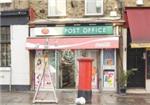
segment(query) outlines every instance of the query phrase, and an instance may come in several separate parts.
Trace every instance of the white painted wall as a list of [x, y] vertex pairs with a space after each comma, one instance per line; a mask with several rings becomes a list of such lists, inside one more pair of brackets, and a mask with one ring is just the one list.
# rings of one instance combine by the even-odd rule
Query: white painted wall
[[9, 67], [0, 67], [0, 85], [10, 85], [11, 83], [11, 68]]
[[26, 38], [28, 37], [29, 33], [28, 25], [12, 25], [11, 28], [11, 59], [12, 75], [12, 85], [28, 85], [30, 84], [30, 80], [29, 63], [29, 53], [27, 49], [25, 48], [26, 42]]
[[146, 80], [146, 91], [150, 93], [150, 80]]
[[125, 28], [123, 29], [121, 30], [123, 30], [122, 34], [123, 40], [123, 70], [125, 70], [126, 72], [127, 68], [127, 29]]

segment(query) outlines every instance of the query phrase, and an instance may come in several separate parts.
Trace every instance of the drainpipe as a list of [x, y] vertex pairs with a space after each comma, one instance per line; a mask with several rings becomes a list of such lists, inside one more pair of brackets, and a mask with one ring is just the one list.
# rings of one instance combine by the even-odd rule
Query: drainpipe
[[124, 7], [124, 0], [117, 0], [118, 4], [119, 11], [121, 16], [121, 19], [123, 19], [124, 9], [125, 5]]

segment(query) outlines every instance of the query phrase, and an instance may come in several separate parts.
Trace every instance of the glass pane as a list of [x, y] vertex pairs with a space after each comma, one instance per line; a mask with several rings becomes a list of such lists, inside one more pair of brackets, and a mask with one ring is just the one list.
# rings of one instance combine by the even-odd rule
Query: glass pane
[[56, 5], [56, 1], [54, 0], [49, 0], [48, 5], [49, 3], [49, 8], [48, 6], [49, 10], [48, 9], [49, 13], [49, 16], [55, 16], [56, 14], [56, 7], [55, 9]]
[[0, 42], [1, 43], [0, 46], [0, 66], [7, 67], [5, 66], [10, 66], [11, 57], [10, 50], [10, 27], [1, 27]]
[[6, 39], [5, 37], [6, 35], [6, 31], [4, 27], [2, 27], [1, 30], [2, 30], [1, 33], [1, 39], [3, 43]]
[[59, 69], [61, 73], [61, 83], [62, 81], [61, 85], [61, 88], [74, 88], [75, 86], [75, 63], [74, 59], [75, 61], [74, 57], [75, 57], [74, 51], [70, 50], [64, 50], [60, 51], [61, 56], [60, 60], [60, 64]]
[[86, 0], [86, 8], [87, 6], [86, 13], [89, 14], [98, 14], [102, 12], [101, 7], [102, 9], [103, 1], [101, 0]]
[[64, 15], [66, 14], [66, 0], [57, 0], [56, 8], [57, 10], [57, 15], [61, 15], [59, 16]]
[[10, 44], [7, 44], [7, 55], [6, 53], [7, 59], [7, 66], [10, 66], [11, 62], [11, 55], [10, 48]]
[[49, 64], [53, 66], [53, 67], [57, 66], [55, 64], [55, 50], [50, 50], [49, 53]]
[[96, 0], [87, 0], [87, 13], [96, 13]]
[[112, 49], [108, 49], [106, 50], [102, 50], [104, 51], [103, 58], [103, 64], [106, 65], [114, 65], [115, 63], [114, 64], [115, 60], [114, 57], [115, 59], [114, 55], [115, 57], [114, 52], [114, 50]]
[[49, 7], [47, 8], [49, 8], [48, 13], [49, 11], [49, 16], [59, 16], [66, 15], [66, 0], [49, 0], [49, 4], [48, 2]]

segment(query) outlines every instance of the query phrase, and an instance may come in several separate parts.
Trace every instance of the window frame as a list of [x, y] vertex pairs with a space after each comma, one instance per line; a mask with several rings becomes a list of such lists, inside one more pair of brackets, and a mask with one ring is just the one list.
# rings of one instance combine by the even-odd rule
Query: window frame
[[[55, 12], [55, 15], [52, 15], [49, 13], [50, 9], [50, 3], [49, 5], [50, 1], [51, 0], [48, 0], [48, 17], [57, 17], [66, 16], [67, 12], [67, 0], [63, 0], [65, 1], [65, 9], [64, 14], [56, 14]], [[62, 0], [60, 0], [60, 1], [61, 1]]]
[[103, 9], [104, 5], [104, 0], [99, 1], [101, 2], [101, 12], [99, 13], [87, 13], [87, 4], [86, 6], [87, 0], [85, 0], [84, 4], [85, 6], [85, 14], [84, 12], [85, 16], [94, 16], [95, 15], [96, 16], [103, 15], [104, 11], [104, 7]]
[[[1, 59], [0, 63], [0, 67], [10, 67], [11, 65], [11, 50], [10, 45], [11, 47], [10, 34], [10, 27], [8, 26], [2, 26], [0, 27], [2, 31], [3, 28], [3, 33], [4, 31], [3, 35], [2, 34], [1, 32], [0, 41], [0, 61]], [[3, 58], [2, 55], [4, 53], [6, 53], [6, 57]], [[5, 63], [6, 64], [2, 65], [4, 63], [2, 63], [4, 59]], [[5, 50], [2, 50], [3, 47]], [[3, 36], [4, 35], [5, 35], [5, 37]]]
[[12, 3], [12, 0], [0, 0], [0, 4], [8, 3]]

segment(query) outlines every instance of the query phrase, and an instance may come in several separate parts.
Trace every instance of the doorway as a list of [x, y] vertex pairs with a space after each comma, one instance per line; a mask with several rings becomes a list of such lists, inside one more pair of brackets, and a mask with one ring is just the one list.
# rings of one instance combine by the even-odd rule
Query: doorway
[[75, 88], [75, 55], [74, 51], [70, 50], [60, 50], [59, 53], [59, 68], [60, 74], [59, 79], [60, 85], [59, 83], [60, 88]]
[[127, 70], [133, 70], [134, 74], [134, 75], [131, 76], [133, 77], [128, 78], [128, 81], [127, 86], [130, 88], [134, 87], [139, 88], [145, 88], [145, 62], [144, 55], [145, 49], [140, 48], [136, 49], [138, 48], [128, 48], [127, 55]]
[[129, 79], [128, 77], [127, 86], [129, 88], [145, 88], [145, 49], [143, 48], [131, 48], [131, 44], [130, 46], [132, 40], [131, 37], [129, 29], [128, 28], [127, 35], [127, 70], [134, 70], [134, 75], [132, 75]]

